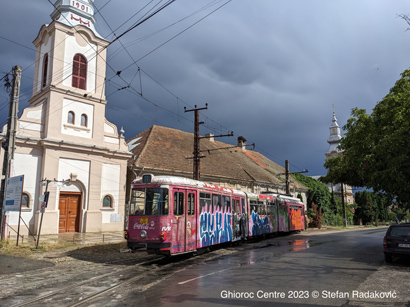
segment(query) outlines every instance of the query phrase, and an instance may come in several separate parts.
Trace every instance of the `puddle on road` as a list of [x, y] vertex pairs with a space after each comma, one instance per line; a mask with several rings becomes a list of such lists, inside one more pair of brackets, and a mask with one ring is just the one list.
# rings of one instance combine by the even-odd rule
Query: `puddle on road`
[[336, 240], [331, 241], [315, 242], [315, 240], [301, 239], [293, 239], [295, 240], [285, 241], [280, 241], [273, 243], [269, 243], [262, 246], [258, 246], [251, 248], [254, 249], [260, 249], [274, 247], [286, 246], [290, 246], [289, 252], [290, 251], [300, 251], [305, 250], [312, 247], [323, 245], [323, 244], [337, 242]]

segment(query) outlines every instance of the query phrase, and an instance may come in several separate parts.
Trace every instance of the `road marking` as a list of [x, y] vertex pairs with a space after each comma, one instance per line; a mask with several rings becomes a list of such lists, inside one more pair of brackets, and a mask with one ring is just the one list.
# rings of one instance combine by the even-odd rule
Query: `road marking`
[[199, 279], [212, 275], [225, 271], [229, 270], [231, 269], [226, 269], [222, 270], [211, 273], [204, 275], [191, 279], [181, 282], [177, 283], [180, 285], [193, 281]]

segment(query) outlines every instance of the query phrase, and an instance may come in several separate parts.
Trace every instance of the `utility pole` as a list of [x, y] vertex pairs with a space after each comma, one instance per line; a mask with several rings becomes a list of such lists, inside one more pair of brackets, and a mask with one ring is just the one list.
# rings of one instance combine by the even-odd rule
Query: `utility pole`
[[346, 212], [344, 196], [344, 187], [342, 182], [341, 184], [341, 189], [342, 203], [343, 217], [343, 221], [344, 227], [347, 227], [347, 223]]
[[276, 174], [279, 175], [285, 175], [285, 181], [286, 191], [286, 195], [291, 196], [290, 191], [290, 187], [289, 174], [296, 174], [307, 173], [308, 171], [309, 170], [305, 169], [299, 172], [289, 172], [289, 160], [285, 160], [285, 173]]
[[195, 113], [194, 130], [194, 147], [193, 156], [194, 154], [193, 161], [193, 179], [198, 180], [200, 180], [200, 158], [201, 160], [200, 153], [200, 138], [199, 125], [203, 123], [204, 122], [199, 122], [199, 111], [202, 110], [208, 109], [208, 104], [205, 105], [207, 106], [202, 108], [198, 108], [195, 104], [195, 108], [190, 110], [186, 110], [186, 107], [184, 107], [185, 111], [185, 113], [194, 111]]
[[289, 160], [285, 160], [285, 172], [286, 188], [286, 195], [290, 195], [289, 178]]
[[[206, 107], [202, 108], [198, 108], [195, 104], [195, 108], [190, 110], [186, 110], [186, 107], [184, 107], [185, 112], [190, 112], [194, 111], [195, 113], [194, 130], [194, 145], [193, 158], [191, 157], [188, 159], [193, 159], [194, 163], [193, 164], [193, 179], [196, 180], [200, 180], [200, 159], [206, 157], [200, 155], [201, 151], [200, 150], [200, 139], [207, 138], [210, 136], [200, 137], [199, 125], [205, 123], [199, 121], [199, 111], [202, 110], [208, 109], [208, 105], [206, 102]], [[219, 137], [232, 136], [234, 135], [233, 131], [231, 131], [227, 133], [229, 134], [223, 135], [215, 135], [212, 137]], [[221, 148], [217, 149], [212, 149], [215, 150], [220, 150]]]
[[4, 218], [4, 204], [5, 200], [6, 184], [7, 180], [10, 176], [10, 162], [14, 159], [15, 143], [17, 124], [18, 108], [20, 88], [21, 76], [21, 66], [13, 66], [13, 81], [12, 90], [10, 94], [10, 102], [9, 115], [8, 119], [6, 141], [1, 144], [4, 149], [4, 154], [3, 167], [1, 181], [0, 206], [1, 219], [0, 222], [0, 230], [1, 234], [0, 239], [4, 238], [3, 228]]

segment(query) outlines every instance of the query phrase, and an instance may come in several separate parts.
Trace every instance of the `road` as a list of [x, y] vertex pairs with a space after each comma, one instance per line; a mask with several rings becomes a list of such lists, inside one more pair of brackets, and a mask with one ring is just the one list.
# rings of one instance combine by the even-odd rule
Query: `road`
[[[57, 272], [47, 268], [42, 270], [44, 276], [58, 274], [60, 279], [48, 283], [41, 283], [24, 292], [17, 290], [1, 300], [0, 305], [17, 306], [42, 306], [46, 305], [77, 306], [265, 306], [409, 306], [408, 280], [410, 265], [406, 262], [396, 262], [391, 265], [385, 264], [382, 249], [382, 239], [386, 229], [369, 229], [363, 230], [310, 234], [306, 233], [277, 237], [220, 249], [193, 257], [181, 256], [170, 259], [146, 259], [142, 262], [135, 262], [107, 265], [84, 263], [82, 268], [72, 269], [62, 272]], [[32, 278], [41, 279], [39, 274], [33, 274]]]

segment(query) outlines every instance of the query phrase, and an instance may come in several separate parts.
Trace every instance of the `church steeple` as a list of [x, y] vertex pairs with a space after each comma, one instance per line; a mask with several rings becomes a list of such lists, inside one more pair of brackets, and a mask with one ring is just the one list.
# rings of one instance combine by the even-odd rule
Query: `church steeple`
[[327, 157], [330, 157], [340, 152], [337, 147], [340, 143], [341, 138], [341, 131], [336, 118], [335, 113], [334, 104], [333, 107], [333, 114], [332, 123], [330, 127], [329, 126], [330, 131], [330, 135], [327, 141], [330, 145], [328, 150], [326, 154]]
[[102, 38], [100, 34], [96, 31], [95, 27], [94, 8], [92, 4], [95, 0], [58, 0], [54, 5], [55, 9], [50, 16], [53, 20], [55, 20], [72, 27], [79, 25], [85, 26], [92, 30], [96, 36]]

